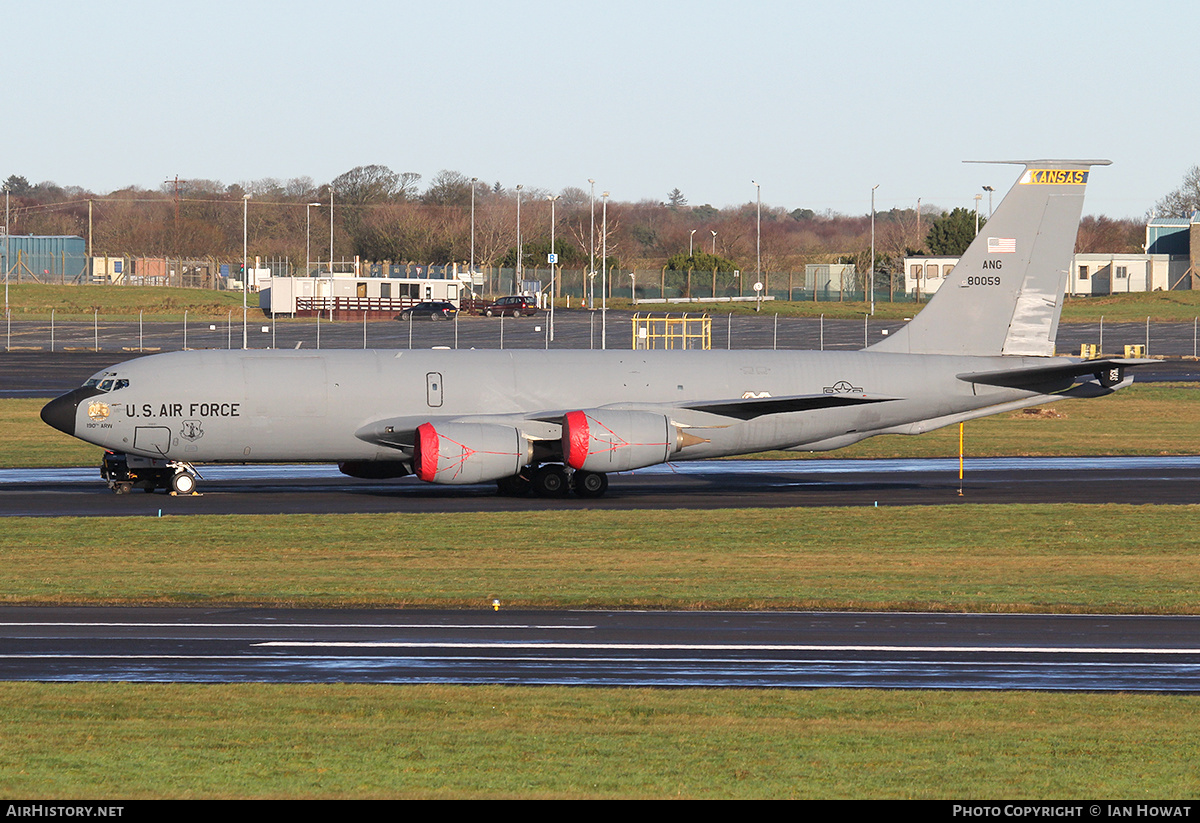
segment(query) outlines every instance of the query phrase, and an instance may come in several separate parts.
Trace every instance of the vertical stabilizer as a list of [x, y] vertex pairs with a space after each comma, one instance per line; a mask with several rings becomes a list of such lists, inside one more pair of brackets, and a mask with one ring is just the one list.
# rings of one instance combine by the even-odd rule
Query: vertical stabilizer
[[872, 347], [873, 351], [965, 355], [1053, 355], [1058, 322], [1082, 208], [1083, 197], [1091, 166], [1110, 164], [1105, 160], [1041, 160], [1033, 161], [1002, 161], [1022, 164], [1026, 168], [925, 308], [905, 327]]

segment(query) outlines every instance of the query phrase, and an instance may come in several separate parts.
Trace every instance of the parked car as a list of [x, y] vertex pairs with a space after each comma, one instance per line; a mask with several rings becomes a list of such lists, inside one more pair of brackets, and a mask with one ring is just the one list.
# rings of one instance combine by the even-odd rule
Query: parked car
[[536, 314], [539, 310], [535, 298], [528, 295], [514, 295], [500, 298], [482, 310], [483, 314], [489, 317], [499, 315], [499, 316], [510, 315], [517, 317], [524, 315], [529, 316]]
[[451, 320], [457, 315], [458, 311], [452, 303], [441, 301], [425, 301], [402, 311], [396, 316], [396, 320], [422, 319], [439, 320]]

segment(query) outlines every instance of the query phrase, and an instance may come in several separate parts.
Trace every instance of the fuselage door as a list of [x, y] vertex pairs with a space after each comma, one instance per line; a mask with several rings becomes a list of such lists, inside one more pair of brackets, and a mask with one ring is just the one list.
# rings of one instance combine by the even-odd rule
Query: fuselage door
[[168, 427], [150, 426], [148, 427], [136, 427], [134, 431], [134, 449], [141, 452], [147, 452], [153, 455], [165, 455], [170, 447], [171, 431]]
[[442, 382], [442, 376], [440, 373], [432, 372], [427, 374], [427, 402], [430, 407], [436, 408], [442, 406], [443, 391]]

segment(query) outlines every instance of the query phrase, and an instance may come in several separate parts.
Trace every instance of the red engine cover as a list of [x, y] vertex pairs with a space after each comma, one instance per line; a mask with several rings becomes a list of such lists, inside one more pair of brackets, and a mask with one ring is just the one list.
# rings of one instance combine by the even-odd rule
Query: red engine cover
[[528, 441], [518, 429], [508, 426], [468, 423], [425, 423], [417, 428], [414, 455], [414, 472], [420, 480], [442, 484], [464, 484], [485, 482], [515, 475], [531, 460], [531, 449]]
[[620, 471], [634, 469], [665, 462], [671, 454], [678, 450], [678, 431], [665, 416], [648, 412], [597, 410], [567, 412], [563, 419], [562, 445], [565, 463], [573, 468], [599, 472]]

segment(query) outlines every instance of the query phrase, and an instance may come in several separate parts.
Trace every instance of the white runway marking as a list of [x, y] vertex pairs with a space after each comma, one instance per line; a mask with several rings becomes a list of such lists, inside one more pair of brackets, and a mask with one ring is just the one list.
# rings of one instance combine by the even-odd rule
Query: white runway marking
[[390, 648], [447, 648], [603, 650], [632, 651], [790, 651], [809, 652], [832, 651], [871, 652], [924, 652], [1015, 653], [1038, 654], [1133, 654], [1200, 655], [1200, 648], [1181, 649], [1000, 646], [951, 646], [776, 644], [649, 644], [627, 643], [568, 643], [515, 641], [511, 642], [428, 642], [270, 641], [256, 644], [256, 646], [367, 649]]
[[354, 624], [344, 623], [214, 623], [180, 622], [149, 623], [127, 622], [11, 622], [0, 624], [0, 629], [11, 627], [106, 627], [129, 628], [243, 628], [266, 629], [287, 628], [310, 629], [339, 629], [344, 628], [367, 629], [480, 629], [501, 630], [505, 629], [588, 630], [598, 628], [593, 625], [517, 624], [479, 624], [399, 623], [395, 624], [371, 623]]

